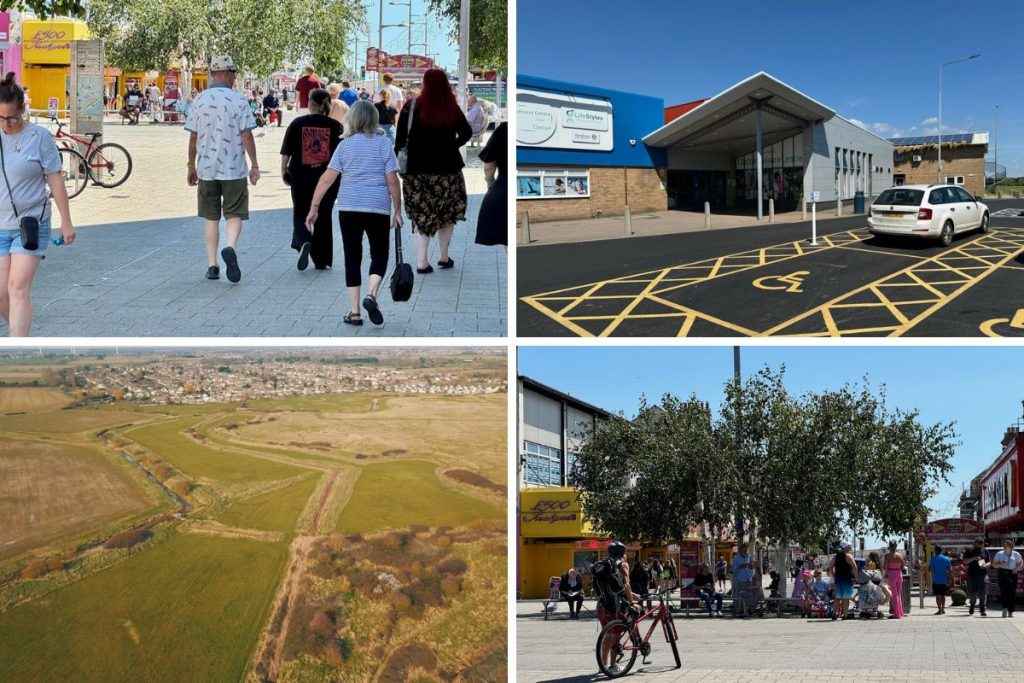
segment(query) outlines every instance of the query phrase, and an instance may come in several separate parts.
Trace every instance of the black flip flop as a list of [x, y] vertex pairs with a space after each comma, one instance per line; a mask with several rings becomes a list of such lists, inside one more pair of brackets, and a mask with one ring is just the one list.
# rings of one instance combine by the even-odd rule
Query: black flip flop
[[429, 265], [425, 268], [418, 268], [417, 266], [416, 272], [419, 274], [428, 274], [433, 272], [434, 270], [432, 266]]
[[450, 256], [446, 262], [438, 261], [437, 264], [441, 269], [448, 269], [453, 268], [455, 264], [454, 260]]
[[298, 271], [304, 271], [308, 268], [310, 249], [311, 251], [311, 242], [306, 242], [301, 245], [297, 266]]
[[368, 313], [371, 322], [376, 325], [382, 325], [384, 320], [383, 316], [374, 297], [367, 295], [362, 302], [364, 308]]
[[350, 325], [357, 326], [363, 326], [363, 321], [359, 313], [354, 313], [350, 312], [345, 314], [343, 318], [343, 322]]

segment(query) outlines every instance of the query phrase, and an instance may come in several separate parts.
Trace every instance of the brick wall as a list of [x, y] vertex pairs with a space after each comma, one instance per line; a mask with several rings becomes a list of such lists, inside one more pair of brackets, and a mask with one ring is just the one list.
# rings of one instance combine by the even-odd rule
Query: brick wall
[[[987, 150], [987, 145], [960, 145], [948, 146], [944, 144], [942, 152], [942, 169], [944, 177], [957, 176], [964, 176], [963, 188], [973, 195], [982, 195], [984, 191], [984, 156]], [[903, 154], [903, 161], [893, 164], [893, 174], [905, 174], [905, 184], [930, 184], [936, 182], [937, 164], [937, 146], [919, 148], [897, 147], [894, 152]], [[916, 163], [911, 160], [914, 155], [921, 156], [922, 160]]]
[[624, 214], [624, 206], [628, 203], [632, 213], [659, 211], [667, 211], [667, 194], [664, 188], [665, 171], [660, 169], [626, 168], [619, 167], [611, 168], [595, 167], [590, 169], [591, 197], [579, 199], [532, 199], [516, 201], [517, 221], [521, 220], [524, 211], [529, 212], [531, 222], [580, 219], [595, 217], [600, 209], [602, 216], [620, 216]]

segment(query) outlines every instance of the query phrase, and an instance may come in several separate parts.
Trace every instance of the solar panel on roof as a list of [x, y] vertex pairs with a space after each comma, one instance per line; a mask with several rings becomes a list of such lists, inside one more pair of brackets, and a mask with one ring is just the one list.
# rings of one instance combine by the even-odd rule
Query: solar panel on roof
[[[922, 136], [910, 137], [890, 138], [888, 141], [897, 146], [930, 145], [937, 145], [939, 141], [939, 136], [936, 135], [932, 136]], [[953, 133], [942, 136], [942, 143], [969, 143], [973, 142], [974, 133]]]

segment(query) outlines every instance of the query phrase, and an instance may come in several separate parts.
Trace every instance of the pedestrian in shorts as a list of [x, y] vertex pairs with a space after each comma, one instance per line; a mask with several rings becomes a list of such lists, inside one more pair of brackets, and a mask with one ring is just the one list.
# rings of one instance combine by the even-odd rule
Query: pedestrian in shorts
[[[190, 135], [188, 156], [188, 182], [190, 186], [198, 186], [198, 215], [206, 220], [205, 233], [208, 258], [207, 279], [219, 279], [217, 252], [220, 240], [220, 218], [225, 217], [227, 245], [221, 250], [229, 282], [236, 283], [241, 277], [236, 250], [244, 221], [249, 219], [247, 177], [253, 186], [259, 181], [260, 173], [252, 131], [256, 126], [255, 117], [245, 97], [231, 89], [238, 69], [230, 56], [216, 56], [210, 61], [211, 86], [199, 95], [190, 106], [185, 126]], [[251, 163], [251, 171], [246, 164], [246, 153]]]
[[932, 574], [932, 588], [938, 610], [935, 615], [945, 615], [945, 609], [946, 597], [948, 590], [949, 577], [951, 568], [951, 559], [946, 555], [941, 547], [937, 545], [935, 548], [935, 554], [928, 564]]

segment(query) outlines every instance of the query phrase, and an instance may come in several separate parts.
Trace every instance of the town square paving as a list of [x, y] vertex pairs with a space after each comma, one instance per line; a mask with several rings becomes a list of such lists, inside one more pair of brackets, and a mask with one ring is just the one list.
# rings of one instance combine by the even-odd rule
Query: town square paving
[[[806, 620], [799, 618], [710, 619], [702, 615], [689, 618], [675, 617], [683, 668], [675, 669], [671, 651], [658, 632], [652, 638], [650, 665], [642, 665], [639, 657], [628, 679], [661, 683], [680, 681], [769, 681], [878, 680], [949, 681], [972, 680], [1019, 681], [1024, 664], [1024, 618], [1001, 619], [999, 609], [991, 610], [986, 618], [968, 616], [967, 607], [949, 607], [947, 616], [935, 616], [933, 603], [920, 610], [915, 597], [910, 617], [900, 620], [859, 621]], [[518, 682], [580, 682], [607, 680], [597, 669], [595, 650], [599, 623], [586, 608], [580, 621], [567, 620], [565, 604], [545, 622], [537, 603], [518, 603], [516, 623], [516, 661]]]
[[[457, 267], [417, 276], [411, 301], [393, 304], [385, 287], [380, 298], [386, 324], [354, 327], [341, 323], [347, 306], [340, 234], [335, 225], [333, 270], [298, 272], [290, 243], [292, 210], [289, 189], [281, 182], [279, 149], [285, 128], [261, 128], [255, 133], [262, 178], [250, 191], [250, 219], [245, 225], [238, 251], [243, 277], [239, 284], [204, 279], [206, 263], [202, 220], [196, 217], [196, 190], [186, 184], [187, 134], [180, 124], [149, 124], [145, 118], [139, 126], [124, 126], [108, 118], [104, 140], [125, 145], [133, 156], [133, 172], [124, 185], [112, 189], [90, 186], [70, 203], [79, 236], [73, 247], [51, 246], [33, 285], [34, 336], [503, 336], [506, 332], [507, 257], [504, 249], [475, 245], [476, 216], [486, 187], [477, 147], [470, 150], [465, 173], [469, 198], [467, 221], [456, 226], [451, 252]], [[407, 220], [403, 232], [404, 260], [415, 262], [415, 243]], [[430, 261], [438, 261], [436, 240], [431, 244]], [[365, 287], [368, 253], [364, 245], [363, 281]], [[0, 322], [0, 336], [7, 328]]]

